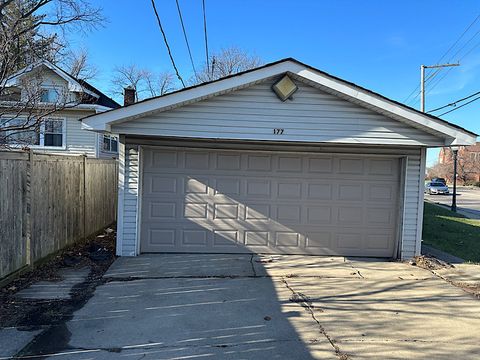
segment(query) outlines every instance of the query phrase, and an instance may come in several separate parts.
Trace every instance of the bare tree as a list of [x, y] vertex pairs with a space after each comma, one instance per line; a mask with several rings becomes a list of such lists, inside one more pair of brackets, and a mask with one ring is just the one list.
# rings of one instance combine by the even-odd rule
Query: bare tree
[[264, 62], [257, 56], [248, 54], [248, 52], [237, 47], [224, 48], [220, 52], [212, 54], [210, 64], [205, 64], [199, 73], [198, 71], [191, 81], [193, 84], [197, 84], [214, 80], [254, 68], [259, 66]]
[[468, 147], [464, 147], [461, 151], [458, 152], [457, 165], [457, 174], [460, 181], [464, 183], [471, 179], [472, 175], [479, 174], [480, 172], [480, 161], [478, 153], [468, 151]]
[[98, 68], [89, 62], [89, 57], [87, 49], [81, 49], [75, 52], [71, 50], [66, 58], [66, 67], [70, 75], [78, 79], [86, 81], [94, 79], [98, 74]]
[[118, 66], [114, 67], [114, 75], [111, 80], [112, 88], [112, 94], [117, 95], [123, 94], [123, 89], [126, 87], [132, 87], [136, 92], [138, 101], [138, 96], [140, 89], [140, 85], [141, 81], [145, 78], [145, 70], [138, 67], [134, 64]]
[[59, 53], [66, 48], [64, 38], [69, 31], [89, 31], [101, 25], [103, 20], [100, 8], [92, 6], [87, 0], [0, 0], [0, 46], [2, 50], [0, 56], [0, 146], [8, 145], [12, 138], [17, 144], [22, 138], [22, 132], [26, 137], [38, 135], [39, 128], [46, 117], [59, 110], [77, 105], [79, 101], [69, 96], [64, 89], [55, 89], [56, 94], [51, 95], [54, 101], [45, 102], [45, 92], [41, 85], [43, 80], [40, 73], [34, 71], [33, 65], [43, 60], [56, 62]]
[[176, 83], [173, 74], [166, 72], [155, 73], [147, 69], [141, 68], [133, 64], [130, 65], [114, 67], [114, 75], [111, 81], [112, 85], [112, 94], [117, 95], [122, 94], [125, 87], [129, 86], [136, 90], [137, 100], [141, 99], [145, 96], [151, 97], [163, 95], [174, 90]]
[[448, 163], [437, 163], [427, 169], [427, 174], [428, 178], [436, 178], [434, 177], [449, 179], [449, 180], [452, 178], [451, 174], [453, 171], [453, 165]]
[[168, 72], [162, 72], [157, 74], [147, 71], [145, 73], [145, 82], [146, 88], [148, 92], [151, 97], [160, 96], [175, 90], [175, 78], [173, 74]]
[[[480, 155], [476, 152], [469, 151], [469, 147], [461, 147], [458, 152], [457, 159], [457, 179], [463, 183], [467, 182], [477, 174], [480, 174]], [[428, 174], [430, 178], [437, 177], [445, 178], [452, 182], [453, 178], [453, 172], [454, 168], [453, 157], [444, 163], [438, 163], [427, 169]]]

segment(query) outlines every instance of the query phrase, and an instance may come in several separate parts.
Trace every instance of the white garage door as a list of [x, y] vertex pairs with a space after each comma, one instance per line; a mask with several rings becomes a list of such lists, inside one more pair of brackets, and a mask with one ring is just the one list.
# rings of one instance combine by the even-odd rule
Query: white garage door
[[151, 148], [144, 151], [140, 241], [142, 252], [266, 253], [373, 256], [393, 257], [396, 232], [397, 206], [399, 195], [399, 159], [393, 158], [250, 151], [209, 150], [177, 148]]

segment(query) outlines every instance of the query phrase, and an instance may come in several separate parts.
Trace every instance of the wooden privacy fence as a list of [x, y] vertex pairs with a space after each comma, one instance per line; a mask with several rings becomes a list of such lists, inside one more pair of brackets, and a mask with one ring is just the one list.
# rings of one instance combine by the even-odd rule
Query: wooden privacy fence
[[83, 156], [46, 155], [27, 152], [0, 151], [0, 280], [16, 271], [32, 264], [48, 255], [95, 233], [116, 220], [117, 188], [117, 160], [90, 159]]

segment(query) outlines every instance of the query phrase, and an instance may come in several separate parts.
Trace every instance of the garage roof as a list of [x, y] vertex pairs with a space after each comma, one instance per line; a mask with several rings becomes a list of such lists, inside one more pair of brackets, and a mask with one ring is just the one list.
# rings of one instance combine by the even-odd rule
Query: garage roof
[[164, 95], [147, 99], [133, 104], [87, 117], [82, 120], [84, 128], [95, 131], [110, 131], [112, 125], [117, 124], [154, 113], [165, 111], [247, 87], [273, 77], [283, 74], [288, 74], [324, 91], [377, 112], [394, 119], [431, 133], [453, 139], [448, 142], [452, 145], [470, 145], [475, 143], [477, 134], [432, 115], [424, 113], [372, 91], [319, 70], [292, 58], [287, 58], [253, 69], [216, 80], [186, 88]]

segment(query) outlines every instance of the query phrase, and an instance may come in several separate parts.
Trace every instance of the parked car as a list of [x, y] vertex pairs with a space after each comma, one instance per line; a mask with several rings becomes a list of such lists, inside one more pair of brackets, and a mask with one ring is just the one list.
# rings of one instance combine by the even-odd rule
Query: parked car
[[432, 194], [449, 194], [449, 190], [448, 186], [441, 182], [436, 182], [432, 181], [432, 182], [427, 183], [425, 187], [425, 193]]
[[446, 179], [444, 178], [432, 178], [431, 182], [436, 183], [444, 183], [442, 184], [446, 185]]

